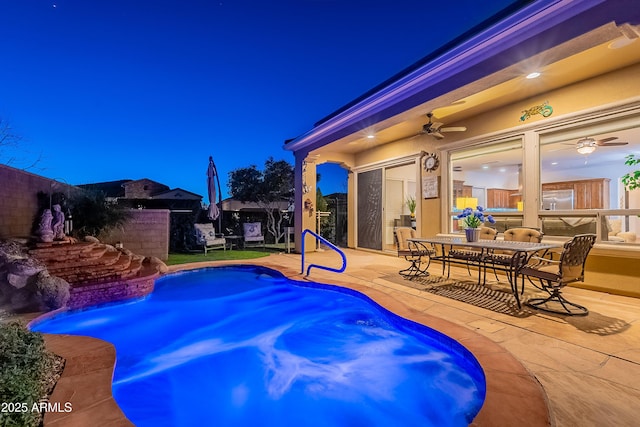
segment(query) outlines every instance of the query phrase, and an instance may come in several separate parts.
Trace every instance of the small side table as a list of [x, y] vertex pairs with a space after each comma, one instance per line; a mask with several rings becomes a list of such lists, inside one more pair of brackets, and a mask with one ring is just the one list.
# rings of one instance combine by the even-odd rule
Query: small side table
[[287, 253], [291, 253], [291, 237], [294, 233], [294, 227], [284, 227], [285, 233], [285, 244]]
[[242, 239], [242, 236], [236, 235], [226, 235], [228, 236], [224, 236], [227, 241], [229, 245], [229, 249], [232, 250], [235, 246], [237, 250]]

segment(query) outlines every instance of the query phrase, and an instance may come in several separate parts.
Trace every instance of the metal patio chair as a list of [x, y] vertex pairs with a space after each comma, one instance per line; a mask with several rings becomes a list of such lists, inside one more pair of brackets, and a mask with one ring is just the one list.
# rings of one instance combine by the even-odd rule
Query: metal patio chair
[[422, 275], [428, 275], [427, 270], [430, 264], [430, 256], [435, 252], [427, 246], [413, 242], [408, 241], [408, 239], [417, 237], [417, 231], [410, 227], [397, 227], [395, 231], [395, 238], [398, 255], [403, 257], [411, 263], [408, 268], [399, 271], [400, 275], [406, 278], [411, 278]]
[[[584, 274], [586, 259], [596, 240], [596, 234], [580, 234], [565, 243], [559, 260], [552, 260], [545, 258], [535, 258], [536, 263], [524, 266], [520, 271], [522, 278], [522, 284], [524, 288], [524, 277], [527, 276], [530, 282], [539, 289], [546, 291], [550, 296], [546, 298], [533, 298], [528, 300], [527, 304], [538, 309], [554, 313], [573, 315], [588, 315], [588, 308], [569, 301], [563, 297], [561, 291], [567, 284], [584, 280]], [[555, 308], [549, 303], [558, 303], [563, 309]], [[536, 285], [533, 279], [538, 279], [540, 286]]]
[[[513, 252], [498, 251], [494, 251], [488, 254], [487, 254], [484, 260], [485, 266], [485, 279], [486, 277], [486, 268], [492, 268], [497, 281], [498, 279], [497, 270], [502, 270], [508, 274], [512, 271], [511, 264], [513, 261]], [[527, 227], [518, 227], [505, 230], [503, 234], [503, 241], [510, 241], [540, 243], [544, 235], [539, 229]]]

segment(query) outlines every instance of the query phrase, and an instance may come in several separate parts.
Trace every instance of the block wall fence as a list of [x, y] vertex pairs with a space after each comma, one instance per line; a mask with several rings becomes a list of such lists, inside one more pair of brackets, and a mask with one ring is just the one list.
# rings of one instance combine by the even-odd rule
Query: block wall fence
[[[77, 188], [54, 179], [44, 177], [5, 165], [0, 164], [0, 239], [17, 238], [31, 238], [32, 228], [39, 214], [37, 194], [41, 191], [45, 193], [56, 192], [75, 191]], [[104, 243], [114, 244], [120, 241], [124, 247], [139, 255], [154, 256], [164, 260], [168, 258], [170, 215], [169, 210], [131, 210], [132, 217], [122, 229], [115, 230], [106, 237], [99, 236]]]
[[121, 243], [124, 248], [129, 250], [136, 254], [147, 256], [154, 256], [164, 261], [168, 258], [170, 230], [170, 211], [166, 209], [134, 209], [130, 211], [132, 216], [122, 228], [114, 229], [106, 236], [99, 237], [102, 242], [114, 245]]

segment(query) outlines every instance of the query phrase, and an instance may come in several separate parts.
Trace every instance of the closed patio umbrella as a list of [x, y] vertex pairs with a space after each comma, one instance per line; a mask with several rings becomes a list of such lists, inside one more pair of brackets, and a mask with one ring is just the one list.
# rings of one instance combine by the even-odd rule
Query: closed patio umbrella
[[[220, 211], [216, 203], [216, 193], [220, 194], [220, 185], [216, 167], [213, 160], [212, 156], [209, 156], [209, 165], [207, 171], [207, 178], [208, 194], [210, 205], [209, 203], [208, 217], [213, 221], [218, 220], [218, 232], [222, 233], [221, 224], [221, 218]], [[218, 188], [218, 192], [216, 192], [216, 181]], [[221, 198], [221, 194], [217, 197]]]

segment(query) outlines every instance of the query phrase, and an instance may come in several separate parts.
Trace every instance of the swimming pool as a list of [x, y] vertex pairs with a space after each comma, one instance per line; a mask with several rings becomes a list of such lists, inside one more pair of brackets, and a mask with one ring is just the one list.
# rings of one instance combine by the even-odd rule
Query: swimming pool
[[62, 314], [33, 324], [32, 329], [43, 332], [88, 335], [109, 341], [116, 346], [117, 358], [112, 394], [128, 418], [138, 426], [248, 425], [299, 426], [419, 425], [456, 426], [467, 425], [479, 411], [485, 396], [484, 376], [475, 358], [457, 342], [433, 330], [403, 319], [385, 310], [360, 293], [333, 286], [290, 281], [276, 271], [260, 267], [243, 266], [202, 269], [168, 275], [157, 281], [155, 291], [145, 299]]

